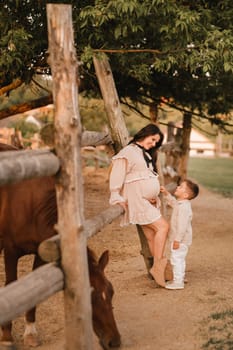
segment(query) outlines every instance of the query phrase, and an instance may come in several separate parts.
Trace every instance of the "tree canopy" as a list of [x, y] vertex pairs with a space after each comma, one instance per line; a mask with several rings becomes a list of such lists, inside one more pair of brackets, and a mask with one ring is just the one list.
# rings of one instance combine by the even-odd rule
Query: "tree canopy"
[[35, 73], [50, 73], [47, 61], [48, 52], [46, 10], [46, 3], [66, 3], [72, 5], [73, 25], [78, 58], [81, 63], [79, 76], [83, 77], [81, 87], [89, 94], [99, 94], [98, 86], [92, 62], [93, 55], [105, 54], [109, 59], [119, 96], [122, 102], [131, 101], [135, 103], [140, 102], [144, 104], [160, 103], [162, 97], [172, 105], [189, 111], [210, 121], [228, 131], [232, 130], [233, 88], [233, 5], [231, 0], [214, 1], [194, 0], [189, 1], [175, 0], [84, 0], [80, 2], [74, 1], [16, 0], [2, 0], [3, 5], [0, 10], [0, 93], [7, 92], [12, 83], [28, 82]]

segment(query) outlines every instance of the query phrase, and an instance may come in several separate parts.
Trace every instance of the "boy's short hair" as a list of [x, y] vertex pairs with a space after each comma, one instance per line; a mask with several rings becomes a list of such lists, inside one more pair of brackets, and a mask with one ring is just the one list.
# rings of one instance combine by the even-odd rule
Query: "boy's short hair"
[[189, 199], [193, 199], [198, 196], [199, 192], [199, 188], [197, 184], [192, 181], [188, 179], [185, 179], [184, 181], [186, 184], [189, 194]]

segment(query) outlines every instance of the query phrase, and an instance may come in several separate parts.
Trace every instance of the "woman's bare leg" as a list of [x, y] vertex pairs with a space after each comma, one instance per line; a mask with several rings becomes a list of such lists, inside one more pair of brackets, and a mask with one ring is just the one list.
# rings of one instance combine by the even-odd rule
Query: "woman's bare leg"
[[164, 274], [167, 262], [167, 259], [163, 257], [169, 226], [166, 220], [162, 216], [160, 218], [151, 224], [143, 225], [142, 228], [146, 237], [148, 241], [149, 247], [154, 259], [154, 263], [150, 271], [156, 282], [161, 286], [165, 287], [165, 279]]
[[147, 239], [151, 253], [155, 260], [158, 260], [162, 258], [164, 254], [164, 252], [169, 226], [166, 220], [162, 217], [159, 218], [159, 219], [154, 222], [150, 224], [144, 225], [142, 225], [142, 228]]

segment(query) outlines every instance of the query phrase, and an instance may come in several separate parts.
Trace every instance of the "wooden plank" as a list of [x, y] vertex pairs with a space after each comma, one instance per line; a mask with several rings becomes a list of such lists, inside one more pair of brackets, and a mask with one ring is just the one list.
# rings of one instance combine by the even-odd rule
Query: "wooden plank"
[[126, 127], [122, 112], [120, 103], [112, 73], [110, 65], [108, 60], [105, 55], [100, 58], [94, 56], [93, 60], [95, 68], [96, 73], [100, 87], [104, 102], [105, 108], [108, 118], [110, 126], [111, 132], [111, 136], [114, 142], [114, 147], [116, 152], [117, 152], [128, 143], [129, 139], [128, 131]]
[[[60, 162], [58, 158], [55, 154], [48, 150], [21, 150], [17, 151], [8, 151], [0, 152], [0, 185], [8, 184], [35, 177], [55, 175], [58, 171], [60, 166]], [[111, 144], [112, 142], [111, 136], [107, 133], [103, 132], [83, 131], [81, 138], [81, 146], [95, 146], [105, 144]]]
[[[120, 104], [111, 69], [109, 62], [106, 57], [98, 58], [95, 55], [94, 60], [94, 64], [101, 91], [104, 101], [106, 111], [110, 125], [111, 132], [111, 136], [114, 143], [114, 148], [116, 153], [118, 152], [128, 143], [129, 139], [128, 133], [122, 113]], [[139, 225], [136, 225], [142, 248], [141, 253], [144, 259], [146, 267], [148, 272], [152, 262], [151, 255], [149, 249], [147, 240], [142, 230]]]
[[57, 4], [47, 4], [48, 31], [49, 37], [49, 58], [53, 79], [53, 92], [55, 112], [55, 145], [56, 153], [61, 161], [61, 168], [56, 186], [58, 210], [58, 219], [57, 229], [61, 239], [61, 248], [62, 256], [61, 263], [65, 276], [64, 302], [65, 306], [65, 326], [66, 350], [81, 349], [92, 349], [92, 327], [91, 292], [88, 272], [87, 251], [86, 247], [87, 243], [83, 230], [84, 214], [83, 185], [81, 163], [81, 139], [82, 129], [77, 96], [78, 92], [77, 80], [77, 64], [76, 51], [74, 44], [72, 25], [72, 5]]
[[[106, 132], [98, 132], [86, 130], [82, 132], [81, 141], [81, 145], [84, 146], [88, 146], [92, 145], [92, 146], [112, 144], [112, 140], [110, 135]], [[45, 144], [51, 148], [54, 148], [54, 123], [50, 123], [46, 125], [40, 130], [40, 136], [42, 140]]]
[[82, 147], [89, 146], [107, 145], [113, 143], [112, 139], [109, 133], [103, 132], [98, 132], [85, 130], [82, 134], [81, 143]]
[[52, 295], [59, 291], [63, 289], [64, 285], [64, 276], [62, 271], [56, 264], [52, 263], [43, 266], [14, 282], [4, 287], [0, 288], [0, 326], [7, 322], [21, 315], [26, 311], [30, 309], [43, 301]]
[[[105, 210], [93, 218], [89, 219], [84, 222], [84, 227], [83, 234], [88, 238], [95, 234], [97, 234], [105, 225], [109, 224], [123, 213], [123, 208], [120, 206], [114, 206]], [[58, 261], [61, 257], [60, 246], [60, 239], [59, 234], [51, 238], [44, 241], [40, 244], [38, 252], [41, 258], [46, 262]]]
[[59, 170], [60, 164], [59, 160], [54, 154], [47, 150], [31, 150], [29, 151], [6, 151], [0, 153], [0, 185], [2, 185], [20, 181], [24, 179], [27, 179], [35, 177], [54, 175]]

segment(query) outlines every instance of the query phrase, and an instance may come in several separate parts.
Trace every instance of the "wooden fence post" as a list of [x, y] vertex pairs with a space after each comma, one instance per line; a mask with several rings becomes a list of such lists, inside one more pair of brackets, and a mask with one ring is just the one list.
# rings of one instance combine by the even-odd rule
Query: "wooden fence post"
[[[106, 57], [100, 59], [95, 56], [94, 59], [94, 64], [101, 91], [104, 101], [106, 111], [110, 125], [111, 129], [111, 136], [115, 144], [115, 151], [117, 152], [128, 143], [129, 139], [128, 132], [122, 114], [120, 103], [112, 73], [110, 65]], [[153, 264], [153, 260], [150, 253], [148, 243], [143, 231], [140, 225], [136, 225], [137, 230], [139, 237], [141, 245], [141, 250], [140, 252], [144, 259], [145, 264], [149, 275], [149, 270]]]
[[122, 113], [119, 99], [115, 85], [113, 77], [111, 68], [109, 63], [107, 57], [102, 56], [101, 58], [97, 58], [97, 56], [94, 56], [93, 60], [96, 73], [97, 77], [100, 87], [104, 102], [105, 108], [108, 118], [111, 130], [111, 135], [114, 142], [114, 148], [117, 153], [122, 147], [126, 146], [129, 140], [128, 131], [126, 127]]
[[72, 9], [71, 5], [58, 4], [47, 4], [47, 8], [49, 43], [49, 62], [51, 67], [53, 79], [53, 97], [55, 109], [55, 149], [58, 156], [61, 161], [61, 170], [56, 184], [58, 211], [58, 223], [57, 228], [61, 238], [61, 248], [62, 258], [61, 262], [65, 277], [65, 288], [64, 292], [65, 300], [65, 350], [84, 349], [89, 350], [93, 348], [92, 337], [92, 321], [90, 295], [90, 286], [88, 272], [86, 243], [86, 238], [83, 232], [84, 215], [83, 188], [81, 162], [81, 126], [77, 96], [78, 92], [77, 79], [77, 59], [73, 41], [72, 18]]

